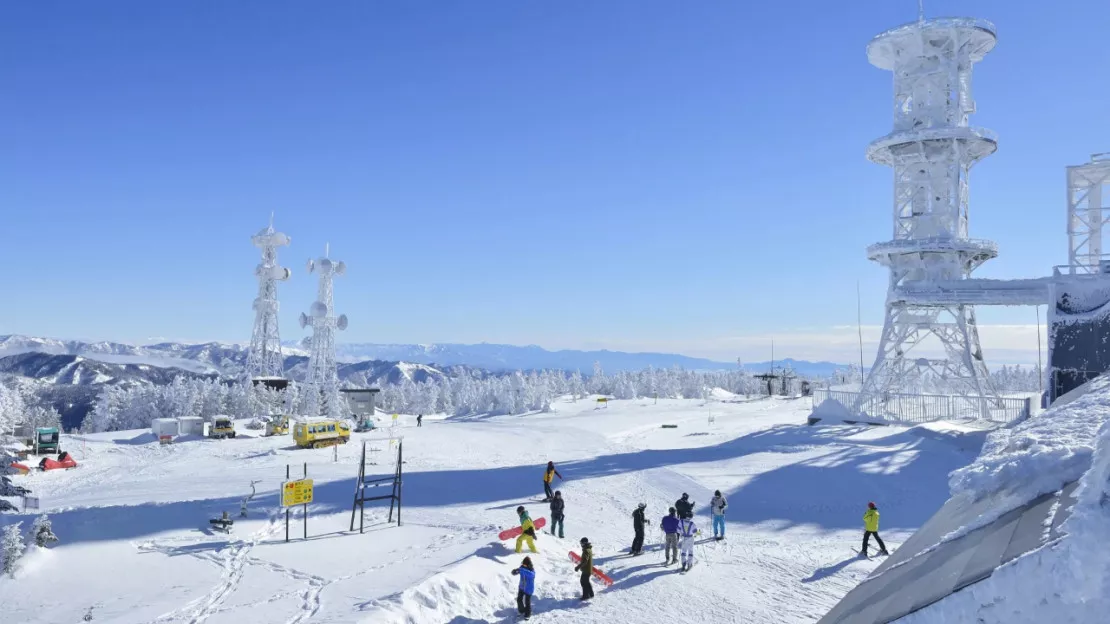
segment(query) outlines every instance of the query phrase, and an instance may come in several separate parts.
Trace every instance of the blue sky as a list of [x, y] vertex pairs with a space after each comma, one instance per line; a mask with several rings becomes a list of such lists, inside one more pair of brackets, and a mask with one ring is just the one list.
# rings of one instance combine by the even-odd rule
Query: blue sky
[[[891, 75], [867, 64], [864, 48], [872, 35], [916, 17], [916, 3], [890, 0], [790, 3], [623, 1], [591, 2], [210, 2], [6, 3], [0, 10], [0, 191], [1, 333], [141, 341], [163, 339], [248, 341], [257, 253], [248, 240], [276, 212], [276, 225], [294, 239], [281, 255], [295, 277], [281, 288], [283, 338], [303, 337], [295, 318], [314, 299], [315, 283], [303, 266], [328, 243], [350, 271], [336, 283], [337, 308], [352, 319], [346, 342], [531, 342], [545, 347], [675, 351], [724, 359], [765, 359], [773, 336], [780, 356], [855, 358], [856, 282], [860, 281], [868, 343], [881, 322], [887, 274], [865, 258], [865, 245], [890, 238], [891, 173], [863, 158], [867, 143], [891, 130]], [[1110, 84], [1097, 78], [1109, 55], [1100, 38], [1110, 20], [1110, 4], [1096, 0], [1064, 1], [1058, 6], [1000, 1], [928, 1], [928, 15], [970, 15], [995, 21], [1001, 42], [975, 72], [976, 122], [1000, 134], [1000, 150], [972, 171], [972, 235], [998, 240], [1002, 256], [979, 271], [982, 277], [1039, 276], [1066, 260], [1063, 167], [1110, 148], [1110, 127], [1104, 120]], [[1035, 349], [1032, 308], [981, 311], [988, 357]]]

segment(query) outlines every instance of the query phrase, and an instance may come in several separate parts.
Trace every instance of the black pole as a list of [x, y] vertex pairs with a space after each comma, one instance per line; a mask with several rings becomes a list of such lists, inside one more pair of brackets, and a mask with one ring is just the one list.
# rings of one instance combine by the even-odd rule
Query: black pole
[[398, 526], [401, 526], [401, 505], [402, 483], [403, 444], [403, 440], [400, 440], [398, 446], [397, 484], [397, 499], [398, 521]]
[[[304, 526], [303, 530], [304, 534], [304, 539], [308, 540], [307, 539], [307, 519], [308, 515], [307, 506], [306, 502], [303, 507], [303, 524]], [[307, 478], [307, 462], [305, 462], [303, 467], [304, 473], [304, 478]]]
[[[290, 514], [289, 509], [287, 506], [285, 509], [285, 524], [286, 534], [285, 541], [289, 543], [289, 528]], [[287, 464], [286, 479], [288, 481], [290, 473], [290, 469], [289, 464]], [[284, 490], [278, 495], [282, 498], [284, 498]], [[281, 502], [284, 503], [283, 499]]]

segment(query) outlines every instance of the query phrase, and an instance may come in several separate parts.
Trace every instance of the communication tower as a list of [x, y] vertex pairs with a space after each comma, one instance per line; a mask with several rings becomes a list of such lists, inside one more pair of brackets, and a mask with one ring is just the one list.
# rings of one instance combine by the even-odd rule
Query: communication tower
[[278, 322], [279, 303], [277, 299], [277, 282], [287, 280], [290, 275], [290, 270], [277, 264], [277, 248], [288, 245], [291, 241], [290, 237], [274, 230], [272, 215], [270, 225], [251, 237], [252, 243], [262, 251], [262, 261], [254, 270], [259, 282], [259, 293], [253, 304], [255, 318], [247, 364], [246, 373], [250, 378], [265, 377], [281, 377], [284, 369]]
[[1103, 229], [1110, 221], [1110, 153], [1093, 154], [1089, 163], [1067, 167], [1067, 208], [1069, 248], [1069, 263], [1078, 273], [1110, 273], [1110, 253], [1103, 248]]
[[[868, 257], [891, 270], [884, 326], [876, 360], [861, 391], [858, 407], [896, 390], [927, 391], [961, 396], [973, 402], [982, 415], [998, 397], [984, 362], [973, 308], [974, 288], [961, 294], [959, 284], [984, 262], [997, 256], [996, 243], [968, 237], [968, 175], [973, 165], [996, 150], [997, 139], [990, 130], [969, 125], [969, 115], [976, 111], [971, 92], [972, 67], [996, 45], [995, 27], [989, 22], [968, 18], [925, 19], [922, 14], [916, 22], [891, 29], [875, 37], [866, 48], [871, 65], [894, 72], [893, 132], [871, 143], [866, 154], [872, 162], [891, 167], [894, 173], [893, 240], [869, 246]], [[911, 357], [910, 350], [926, 341], [940, 346], [945, 358]], [[915, 297], [901, 297], [903, 289], [916, 286]], [[957, 287], [945, 293], [935, 287], [940, 284]]]
[[339, 418], [346, 416], [347, 410], [340, 393], [335, 351], [335, 333], [346, 329], [348, 325], [347, 315], [334, 316], [333, 293], [333, 277], [345, 274], [345, 262], [330, 260], [327, 248], [323, 257], [315, 261], [309, 260], [307, 266], [309, 272], [317, 271], [319, 279], [317, 300], [311, 305], [309, 314], [301, 313], [299, 321], [302, 328], [311, 325], [312, 331], [305, 411], [308, 416], [324, 416]]

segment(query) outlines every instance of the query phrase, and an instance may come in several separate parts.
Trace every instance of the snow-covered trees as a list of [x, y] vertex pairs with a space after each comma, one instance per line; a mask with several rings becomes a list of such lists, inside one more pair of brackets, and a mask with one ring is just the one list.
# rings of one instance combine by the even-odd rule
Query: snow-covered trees
[[52, 523], [47, 514], [44, 513], [35, 519], [31, 527], [29, 535], [36, 545], [40, 547], [45, 547], [54, 542], [59, 540], [52, 530]]
[[18, 387], [4, 379], [0, 379], [0, 436], [10, 434], [14, 426], [22, 421], [26, 408], [26, 404], [22, 393]]
[[18, 560], [23, 556], [25, 546], [20, 529], [22, 522], [16, 522], [4, 527], [2, 538], [0, 538], [0, 557], [2, 557], [3, 573], [13, 577]]

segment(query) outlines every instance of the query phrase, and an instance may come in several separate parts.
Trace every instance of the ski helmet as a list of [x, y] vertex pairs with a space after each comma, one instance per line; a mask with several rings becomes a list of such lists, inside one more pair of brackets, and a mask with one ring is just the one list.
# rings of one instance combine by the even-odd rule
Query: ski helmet
[[716, 490], [714, 494], [716, 495], [714, 496], [721, 496], [721, 494], [720, 490]]
[[868, 505], [869, 508], [874, 509], [876, 508], [876, 504], [873, 502], [869, 502]]
[[583, 537], [582, 539], [581, 537], [580, 544], [584, 546], [585, 546], [589, 544], [589, 541], [587, 537]]
[[642, 509], [646, 508], [646, 503], [642, 502], [641, 501], [638, 505], [639, 510], [640, 509]]
[[517, 513], [519, 514], [526, 510], [525, 509], [524, 506], [518, 506], [516, 510]]
[[681, 499], [686, 500], [684, 499], [688, 499], [689, 495], [687, 493], [683, 493], [681, 496]]

